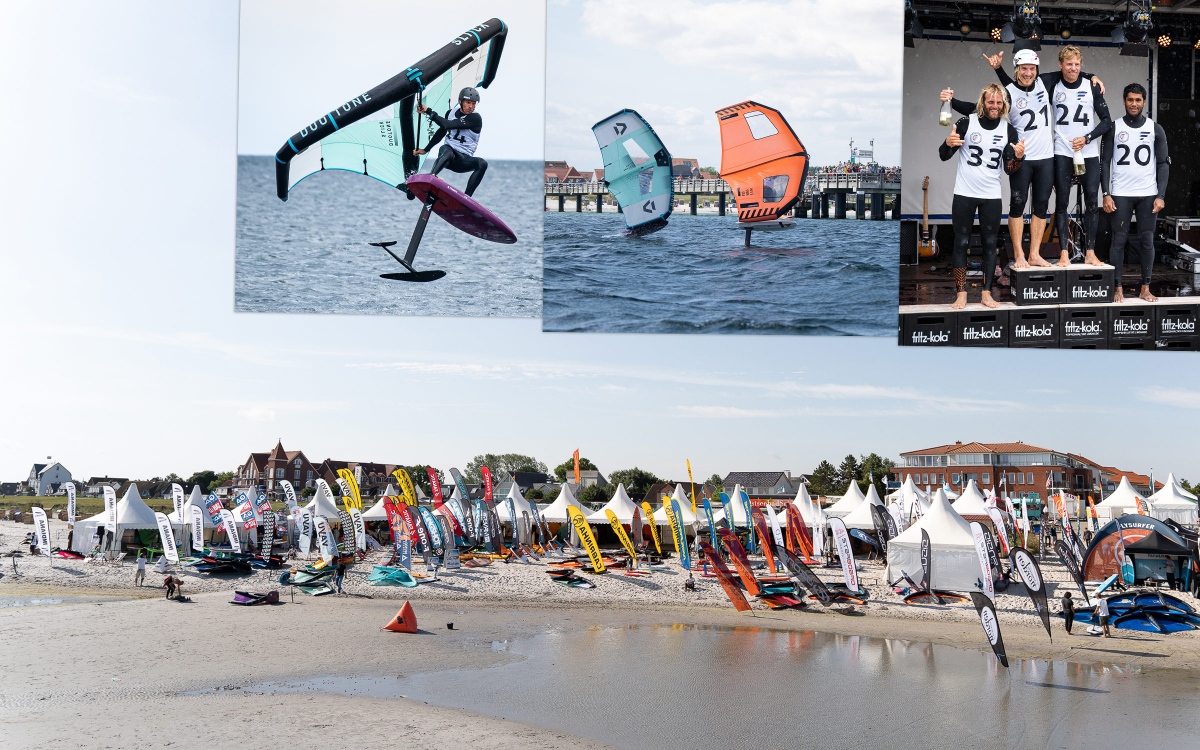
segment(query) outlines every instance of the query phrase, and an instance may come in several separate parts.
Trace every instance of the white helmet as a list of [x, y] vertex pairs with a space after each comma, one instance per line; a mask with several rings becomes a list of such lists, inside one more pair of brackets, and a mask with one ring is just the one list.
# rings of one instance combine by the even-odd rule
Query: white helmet
[[1031, 65], [1040, 66], [1039, 56], [1036, 51], [1029, 49], [1022, 49], [1016, 53], [1013, 59], [1014, 65], [1033, 64]]

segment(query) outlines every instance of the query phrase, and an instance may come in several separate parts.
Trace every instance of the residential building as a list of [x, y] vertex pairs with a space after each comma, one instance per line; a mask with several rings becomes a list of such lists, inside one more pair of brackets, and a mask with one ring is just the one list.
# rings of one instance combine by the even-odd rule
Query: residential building
[[700, 172], [698, 159], [678, 158], [673, 157], [671, 160], [672, 164], [672, 176], [677, 179], [684, 179], [699, 178]]
[[583, 174], [563, 161], [546, 161], [544, 170], [545, 182], [549, 183], [570, 182], [584, 182]]
[[372, 462], [339, 461], [327, 458], [316, 467], [317, 475], [325, 480], [335, 491], [337, 487], [337, 470], [346, 469], [356, 474], [360, 492], [365, 497], [372, 497], [383, 494], [390, 482], [395, 480], [391, 473], [402, 465], [398, 464], [384, 464]]
[[286, 478], [297, 492], [306, 487], [314, 487], [319, 476], [318, 470], [307, 458], [302, 451], [285, 451], [280, 440], [272, 451], [265, 453], [251, 453], [246, 461], [238, 467], [231, 481], [221, 485], [215, 490], [220, 497], [238, 494], [243, 491], [265, 492], [273, 499], [283, 495], [278, 482]]
[[68, 481], [72, 481], [71, 473], [58, 462], [43, 464], [34, 463], [25, 485], [27, 489], [32, 491], [35, 496], [46, 496], [57, 492], [61, 484]]
[[101, 477], [92, 476], [87, 479], [83, 491], [84, 496], [98, 497], [102, 495], [104, 486], [112, 487], [115, 490], [125, 485], [129, 482], [129, 478], [118, 478], [105, 476]]
[[956, 441], [956, 443], [902, 453], [894, 472], [903, 475], [910, 475], [918, 486], [938, 487], [944, 484], [959, 492], [973, 478], [981, 490], [1005, 491], [1012, 495], [1045, 501], [1058, 490], [1097, 502], [1102, 499], [1100, 488], [1115, 488], [1121, 476], [1127, 476], [1133, 484], [1136, 479], [1149, 489], [1149, 479], [1133, 472], [1123, 472], [1111, 467], [1105, 467], [1068, 452], [1026, 444], [1022, 442], [988, 443]]

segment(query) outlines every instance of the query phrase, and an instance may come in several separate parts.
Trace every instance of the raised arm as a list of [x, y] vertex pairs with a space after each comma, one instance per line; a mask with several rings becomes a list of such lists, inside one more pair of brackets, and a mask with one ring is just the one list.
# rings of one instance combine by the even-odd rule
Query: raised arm
[[950, 135], [946, 140], [942, 142], [939, 148], [939, 155], [942, 161], [948, 161], [960, 148], [966, 133], [969, 123], [969, 118], [963, 116], [956, 124]]

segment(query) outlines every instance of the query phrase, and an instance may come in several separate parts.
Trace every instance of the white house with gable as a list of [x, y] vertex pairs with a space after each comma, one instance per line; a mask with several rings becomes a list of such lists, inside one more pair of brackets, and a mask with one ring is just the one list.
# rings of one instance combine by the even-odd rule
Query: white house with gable
[[27, 481], [27, 487], [33, 489], [36, 496], [46, 496], [58, 490], [62, 483], [72, 481], [72, 474], [60, 463], [55, 462], [47, 464], [34, 464]]

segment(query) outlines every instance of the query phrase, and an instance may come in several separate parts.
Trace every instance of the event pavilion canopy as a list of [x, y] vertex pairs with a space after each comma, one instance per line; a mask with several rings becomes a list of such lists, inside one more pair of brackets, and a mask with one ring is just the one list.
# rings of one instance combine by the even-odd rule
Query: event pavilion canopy
[[922, 574], [920, 549], [923, 529], [929, 535], [931, 547], [931, 588], [968, 593], [974, 590], [976, 581], [981, 580], [982, 574], [969, 523], [954, 510], [941, 489], [935, 492], [928, 511], [907, 529], [888, 543], [888, 581], [900, 580], [902, 571], [915, 581]]

